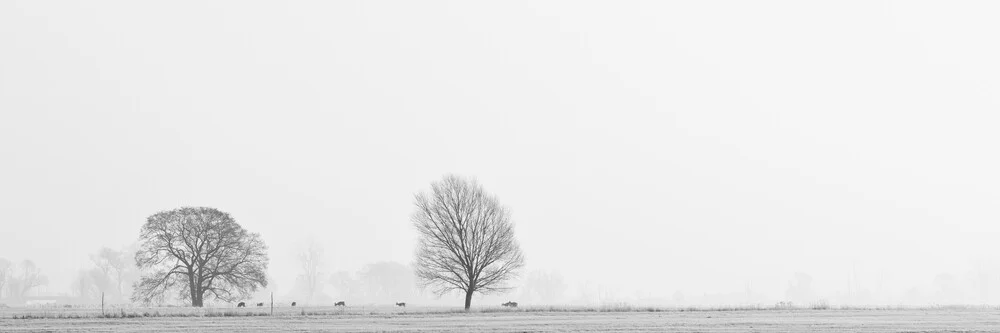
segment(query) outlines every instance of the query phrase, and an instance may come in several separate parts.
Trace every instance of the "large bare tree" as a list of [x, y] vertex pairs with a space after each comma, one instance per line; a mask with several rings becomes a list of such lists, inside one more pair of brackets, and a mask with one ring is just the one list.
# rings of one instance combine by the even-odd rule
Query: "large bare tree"
[[524, 258], [514, 235], [514, 226], [508, 209], [500, 205], [496, 197], [488, 193], [474, 180], [469, 180], [453, 175], [447, 175], [442, 180], [431, 183], [431, 193], [420, 193], [415, 196], [415, 212], [410, 217], [418, 232], [415, 268], [417, 278], [423, 287], [429, 288], [439, 296], [452, 291], [465, 292], [465, 309], [469, 310], [474, 293], [488, 294], [511, 289], [506, 283], [515, 277], [524, 264]]
[[201, 207], [184, 207], [175, 210], [159, 212], [149, 217], [141, 229], [140, 247], [135, 256], [137, 266], [146, 272], [133, 288], [132, 300], [145, 303], [162, 302], [167, 292], [176, 292], [180, 299], [189, 300], [192, 306], [201, 307], [207, 295], [228, 303], [249, 298], [258, 288], [267, 287], [266, 269], [268, 265], [267, 248], [259, 234], [249, 232], [240, 226], [229, 214], [213, 208]]

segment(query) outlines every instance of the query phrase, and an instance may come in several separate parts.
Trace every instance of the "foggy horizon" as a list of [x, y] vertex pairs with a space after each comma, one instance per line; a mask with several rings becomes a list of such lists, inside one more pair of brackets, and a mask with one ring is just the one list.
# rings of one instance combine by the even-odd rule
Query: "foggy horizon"
[[[228, 213], [267, 244], [275, 298], [294, 294], [300, 254], [311, 241], [325, 249], [325, 277], [341, 271], [354, 274], [377, 262], [412, 265], [418, 236], [411, 221], [415, 196], [449, 173], [475, 179], [510, 210], [526, 265], [514, 287], [534, 272], [556, 273], [565, 280], [565, 292], [557, 301], [524, 299], [520, 290], [484, 298], [533, 304], [582, 304], [619, 303], [669, 305], [768, 304], [789, 300], [838, 304], [1000, 304], [1000, 257], [994, 244], [1000, 232], [998, 157], [991, 150], [999, 140], [1000, 46], [988, 42], [1000, 29], [995, 2], [947, 6], [931, 2], [746, 3], [656, 2], [519, 2], [520, 7], [445, 1], [415, 4], [406, 2], [203, 3], [194, 12], [183, 6], [136, 2], [65, 3], [10, 1], [0, 4], [0, 196], [3, 206], [0, 259], [33, 261], [50, 280], [33, 295], [73, 295], [78, 271], [94, 267], [89, 257], [104, 247], [121, 249], [136, 243], [147, 216], [181, 207], [212, 207]], [[799, 273], [812, 277], [808, 292], [792, 292]], [[458, 305], [459, 296], [421, 297], [429, 302]], [[325, 283], [325, 294], [338, 298], [333, 284]]]

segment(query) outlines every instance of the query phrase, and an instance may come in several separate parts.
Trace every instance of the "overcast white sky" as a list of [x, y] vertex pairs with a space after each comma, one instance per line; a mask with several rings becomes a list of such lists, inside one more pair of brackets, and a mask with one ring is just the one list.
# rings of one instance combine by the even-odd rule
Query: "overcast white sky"
[[795, 271], [812, 274], [821, 293], [840, 293], [853, 266], [869, 288], [879, 273], [894, 290], [929, 284], [938, 273], [964, 274], [982, 262], [999, 269], [1000, 204], [1000, 112], [1000, 5], [995, 2], [773, 1], [769, 2], [547, 1], [250, 2], [246, 1], [136, 2], [2, 1], [0, 15], [0, 256], [15, 261], [32, 258], [51, 278], [50, 291], [68, 291], [73, 273], [101, 246], [119, 247], [135, 241], [147, 215], [182, 206], [211, 206], [229, 212], [247, 229], [261, 234], [270, 247], [271, 273], [280, 285], [290, 286], [296, 273], [295, 253], [310, 236], [325, 246], [334, 268], [352, 271], [373, 261], [411, 262], [416, 235], [409, 220], [413, 195], [448, 172], [474, 177], [512, 209], [529, 270], [555, 269], [575, 284], [589, 282], [666, 297], [678, 290], [691, 294], [741, 292], [748, 280], [761, 291], [780, 298]]

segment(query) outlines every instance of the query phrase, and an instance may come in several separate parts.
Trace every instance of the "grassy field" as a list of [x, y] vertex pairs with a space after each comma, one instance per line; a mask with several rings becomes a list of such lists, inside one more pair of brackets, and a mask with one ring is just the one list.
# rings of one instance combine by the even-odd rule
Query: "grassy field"
[[657, 309], [653, 311], [641, 309], [617, 309], [625, 311], [591, 311], [600, 309], [571, 309], [567, 311], [544, 308], [509, 310], [488, 308], [466, 313], [456, 309], [428, 308], [399, 309], [390, 307], [332, 307], [276, 308], [273, 316], [267, 315], [269, 310], [255, 308], [243, 309], [135, 308], [101, 316], [100, 309], [62, 309], [12, 308], [0, 309], [0, 332], [168, 332], [177, 331], [200, 332], [212, 331], [239, 332], [245, 331], [296, 332], [324, 330], [358, 332], [667, 332], [1000, 332], [1000, 311], [988, 308], [868, 309], [840, 309], [818, 310], [807, 309], [711, 310]]

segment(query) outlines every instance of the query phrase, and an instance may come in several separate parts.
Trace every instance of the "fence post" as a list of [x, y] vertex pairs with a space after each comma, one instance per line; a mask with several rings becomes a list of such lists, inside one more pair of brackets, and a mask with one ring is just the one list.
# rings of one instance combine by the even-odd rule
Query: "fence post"
[[105, 312], [104, 307], [105, 307], [104, 292], [102, 292], [101, 307], [102, 305], [102, 316], [105, 316]]
[[270, 303], [271, 311], [270, 315], [273, 316], [273, 292], [271, 292], [270, 295]]

